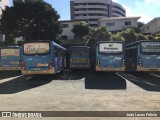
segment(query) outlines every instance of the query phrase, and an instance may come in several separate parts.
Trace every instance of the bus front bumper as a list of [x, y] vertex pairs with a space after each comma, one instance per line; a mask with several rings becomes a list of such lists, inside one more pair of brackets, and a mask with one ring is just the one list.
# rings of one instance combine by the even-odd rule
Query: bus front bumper
[[114, 72], [119, 71], [125, 71], [125, 67], [117, 68], [105, 68], [97, 66], [96, 67], [96, 71], [107, 71], [105, 72], [116, 71]]
[[21, 70], [20, 67], [0, 67], [0, 71], [9, 70]]
[[34, 71], [28, 70], [24, 70], [20, 71], [22, 72], [22, 75], [31, 75], [44, 74], [42, 75], [47, 74], [55, 74], [55, 68], [51, 68], [53, 69], [42, 71]]
[[140, 71], [146, 72], [144, 71], [148, 72], [147, 71], [160, 72], [160, 68], [145, 68], [138, 66], [137, 67], [137, 71], [141, 72]]
[[69, 68], [90, 68], [90, 65], [69, 65]]

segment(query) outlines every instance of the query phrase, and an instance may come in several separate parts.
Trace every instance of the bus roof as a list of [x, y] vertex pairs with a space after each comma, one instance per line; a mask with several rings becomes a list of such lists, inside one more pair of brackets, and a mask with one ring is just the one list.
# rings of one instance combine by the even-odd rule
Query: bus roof
[[100, 41], [96, 42], [93, 46], [95, 46], [101, 43], [125, 43], [121, 41]]
[[58, 47], [64, 49], [62, 50], [67, 50], [67, 49], [56, 43], [52, 41], [51, 41], [54, 45]]
[[67, 50], [69, 51], [73, 48], [86, 48], [90, 49], [90, 47], [88, 46], [72, 46]]
[[160, 42], [160, 41], [152, 40], [138, 40], [140, 41], [133, 42], [125, 45], [125, 47], [135, 46], [140, 44], [142, 42]]
[[91, 48], [88, 46], [71, 46], [70, 49], [73, 48], [82, 48], [80, 47], [87, 48]]
[[2, 46], [4, 47], [0, 47], [0, 49], [13, 48], [20, 48], [20, 46]]
[[25, 43], [36, 42], [50, 42], [51, 44], [51, 42], [56, 46], [63, 49], [63, 50], [67, 50], [67, 49], [56, 43], [52, 41], [48, 40], [34, 40], [30, 41], [24, 41], [23, 44]]

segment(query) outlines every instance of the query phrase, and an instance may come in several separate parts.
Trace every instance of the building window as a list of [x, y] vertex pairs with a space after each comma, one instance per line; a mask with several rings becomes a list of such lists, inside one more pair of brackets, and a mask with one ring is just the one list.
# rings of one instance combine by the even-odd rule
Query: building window
[[131, 21], [125, 21], [125, 24], [126, 26], [131, 25]]
[[115, 22], [110, 22], [106, 23], [106, 26], [110, 27], [115, 26]]
[[63, 24], [63, 28], [68, 28], [70, 26], [67, 24]]

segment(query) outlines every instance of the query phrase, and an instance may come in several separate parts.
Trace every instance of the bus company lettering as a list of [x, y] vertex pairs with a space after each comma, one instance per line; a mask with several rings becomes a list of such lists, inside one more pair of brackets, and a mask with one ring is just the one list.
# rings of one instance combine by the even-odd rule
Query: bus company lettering
[[43, 65], [43, 63], [39, 63], [38, 62], [37, 67], [45, 67], [49, 65], [44, 63]]
[[111, 48], [104, 47], [104, 50], [118, 50], [118, 48], [113, 48], [109, 47]]

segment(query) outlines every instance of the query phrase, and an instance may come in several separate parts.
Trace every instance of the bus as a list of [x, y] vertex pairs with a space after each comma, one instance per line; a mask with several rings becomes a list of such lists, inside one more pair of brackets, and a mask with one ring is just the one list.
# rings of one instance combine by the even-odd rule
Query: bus
[[33, 75], [44, 74], [56, 74], [61, 72], [66, 66], [66, 49], [63, 47], [59, 45], [52, 41], [43, 41], [39, 40], [37, 41], [27, 41], [22, 43], [21, 58], [20, 66], [21, 66], [22, 75], [30, 75], [35, 74]]
[[125, 45], [126, 59], [126, 71], [154, 71], [152, 72], [160, 71], [160, 41], [155, 41], [142, 40], [135, 42]]
[[2, 71], [7, 70], [20, 70], [20, 63], [19, 65], [20, 59], [20, 47], [18, 46], [8, 46], [4, 47], [1, 47], [0, 50], [0, 69], [1, 71], [4, 70]]
[[91, 60], [92, 62], [92, 67], [94, 71], [103, 71], [108, 72], [125, 71], [125, 62], [124, 58], [125, 60], [124, 44], [123, 42], [105, 41], [100, 41], [98, 42], [93, 46], [91, 50], [92, 56]]
[[86, 46], [72, 46], [69, 50], [69, 68], [72, 68], [70, 69], [75, 68], [90, 68], [90, 47]]

